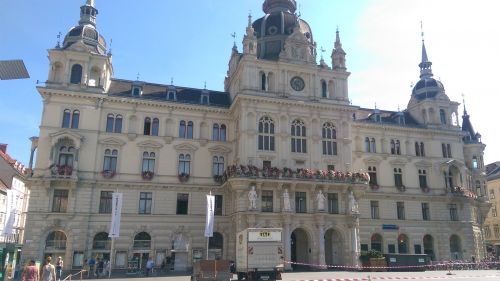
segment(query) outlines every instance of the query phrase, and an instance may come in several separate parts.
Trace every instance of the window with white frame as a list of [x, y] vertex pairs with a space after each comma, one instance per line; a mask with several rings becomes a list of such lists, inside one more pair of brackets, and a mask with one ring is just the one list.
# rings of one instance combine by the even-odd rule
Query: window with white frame
[[423, 157], [425, 156], [425, 152], [424, 143], [422, 142], [415, 142], [415, 155], [419, 157]]
[[332, 123], [328, 122], [323, 124], [322, 133], [322, 141], [323, 155], [337, 155], [337, 144], [336, 139], [337, 139], [335, 126]]
[[103, 170], [105, 172], [116, 172], [117, 168], [117, 164], [118, 150], [114, 149], [112, 150], [110, 149], [106, 149], [104, 153]]
[[392, 139], [390, 142], [391, 148], [391, 154], [396, 155], [401, 155], [401, 152], [400, 141], [396, 139]]
[[370, 201], [371, 214], [371, 218], [374, 219], [378, 219], [380, 218], [379, 213], [379, 201]]
[[397, 202], [397, 219], [400, 220], [405, 220], [405, 206], [404, 202]]
[[451, 144], [448, 144], [442, 143], [442, 152], [443, 158], [452, 158]]
[[106, 126], [106, 132], [111, 133], [121, 133], [122, 131], [123, 118], [122, 116], [118, 114], [115, 117], [115, 115], [111, 113], [107, 115]]
[[224, 124], [214, 124], [213, 127], [213, 141], [217, 141], [226, 142], [226, 136], [227, 132], [226, 125]]
[[142, 172], [149, 172], [154, 173], [155, 167], [155, 158], [156, 156], [154, 152], [143, 152], [142, 167]]
[[419, 184], [420, 188], [426, 188], [428, 187], [427, 182], [427, 171], [424, 169], [420, 169], [418, 170], [419, 180]]
[[144, 135], [158, 136], [159, 134], [159, 120], [158, 118], [154, 118], [146, 117], [144, 123]]
[[182, 120], [181, 122], [180, 120], [179, 131], [179, 138], [188, 139], [193, 139], [193, 131], [194, 123], [191, 121], [186, 121]]
[[374, 166], [369, 166], [368, 169], [368, 173], [370, 177], [370, 182], [368, 183], [372, 186], [374, 186], [378, 185], [377, 178], [377, 168]]
[[400, 168], [394, 168], [394, 178], [395, 186], [398, 187], [403, 187], [402, 169]]
[[291, 152], [300, 153], [307, 153], [307, 140], [306, 127], [304, 123], [300, 120], [295, 120], [292, 122], [291, 129]]
[[213, 176], [222, 176], [224, 172], [224, 160], [225, 160], [223, 156], [214, 156], [213, 159]]
[[376, 142], [374, 138], [365, 137], [365, 151], [371, 153], [376, 153]]
[[191, 158], [190, 154], [180, 154], [178, 158], [178, 175], [190, 175], [191, 162]]
[[139, 214], [151, 214], [152, 208], [152, 192], [140, 192], [139, 205]]
[[275, 127], [273, 119], [269, 117], [265, 116], [260, 119], [258, 125], [259, 129], [258, 140], [258, 149], [262, 151], [275, 151]]
[[73, 147], [69, 147], [63, 146], [59, 148], [59, 152], [58, 165], [61, 167], [73, 167], [73, 164], [75, 156], [75, 148]]
[[74, 110], [72, 111], [68, 109], [65, 109], [63, 112], [62, 124], [62, 128], [67, 128], [78, 129], [79, 126], [80, 112], [79, 110]]

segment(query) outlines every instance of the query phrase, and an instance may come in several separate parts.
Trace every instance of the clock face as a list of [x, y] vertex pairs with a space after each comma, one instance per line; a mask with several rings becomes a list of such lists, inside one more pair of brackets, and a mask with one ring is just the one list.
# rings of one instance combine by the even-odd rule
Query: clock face
[[297, 76], [295, 77], [293, 77], [290, 82], [292, 88], [296, 91], [302, 91], [305, 87], [305, 83], [303, 79]]

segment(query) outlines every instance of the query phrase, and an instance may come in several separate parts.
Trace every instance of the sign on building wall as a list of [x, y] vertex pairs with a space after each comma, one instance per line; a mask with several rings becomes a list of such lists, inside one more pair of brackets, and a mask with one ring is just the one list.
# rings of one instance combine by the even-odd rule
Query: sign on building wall
[[14, 229], [21, 227], [21, 215], [23, 206], [24, 192], [24, 183], [15, 178], [14, 178], [12, 183], [12, 187], [7, 192], [6, 217], [5, 222], [2, 233], [2, 236], [6, 236], [16, 234], [16, 230]]
[[207, 195], [207, 213], [206, 220], [205, 237], [213, 237], [214, 216], [214, 214], [215, 196], [210, 194], [211, 195]]

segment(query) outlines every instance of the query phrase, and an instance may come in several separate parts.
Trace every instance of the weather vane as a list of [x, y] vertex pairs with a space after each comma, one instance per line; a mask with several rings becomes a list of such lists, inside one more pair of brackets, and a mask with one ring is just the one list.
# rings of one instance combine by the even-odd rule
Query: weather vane
[[234, 41], [234, 46], [236, 46], [236, 32], [232, 32], [234, 33], [230, 34]]
[[421, 26], [421, 31], [422, 41], [424, 41], [424, 34], [423, 25], [423, 21], [420, 22]]
[[137, 76], [137, 81], [139, 81], [140, 77], [140, 73], [138, 71]]
[[57, 43], [56, 48], [60, 48], [61, 46], [60, 45], [60, 41], [62, 34], [60, 31], [57, 36]]
[[322, 45], [320, 49], [321, 53], [321, 58], [323, 61], [323, 58], [324, 60], [323, 55], [326, 51], [323, 47]]

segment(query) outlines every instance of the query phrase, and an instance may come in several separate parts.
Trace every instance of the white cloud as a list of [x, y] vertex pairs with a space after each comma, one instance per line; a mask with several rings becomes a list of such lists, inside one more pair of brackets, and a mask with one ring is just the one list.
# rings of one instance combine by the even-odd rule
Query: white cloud
[[[495, 130], [497, 120], [495, 116], [500, 100], [500, 84], [496, 80], [500, 73], [497, 68], [500, 64], [500, 18], [497, 14], [500, 9], [500, 1], [490, 0], [465, 1], [459, 0], [428, 0], [414, 1], [386, 0], [384, 1], [370, 1], [357, 24], [357, 45], [359, 58], [354, 58], [362, 69], [350, 69], [353, 73], [350, 80], [350, 92], [355, 104], [372, 108], [376, 101], [379, 108], [390, 109], [405, 108], [411, 93], [410, 83], [417, 82], [419, 73], [418, 64], [421, 58], [420, 21], [423, 21], [426, 45], [429, 57], [432, 62], [435, 78], [442, 81], [451, 100], [462, 102], [461, 94], [465, 94], [468, 112], [475, 127], [483, 136], [483, 140], [488, 146], [486, 150], [486, 162], [500, 161], [500, 145], [496, 141], [500, 136], [500, 130]], [[359, 63], [361, 57], [364, 61]]]

